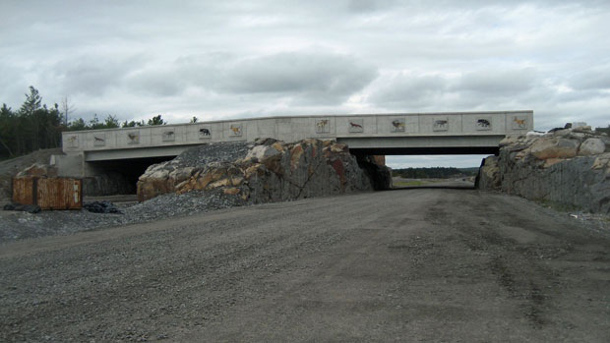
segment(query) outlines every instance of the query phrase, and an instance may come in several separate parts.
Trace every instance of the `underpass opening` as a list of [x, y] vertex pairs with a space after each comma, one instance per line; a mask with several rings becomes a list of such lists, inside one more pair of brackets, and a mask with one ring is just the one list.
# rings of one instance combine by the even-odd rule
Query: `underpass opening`
[[[90, 180], [91, 185], [94, 189], [90, 192], [92, 194], [106, 195], [119, 194], [136, 194], [137, 190], [137, 183], [138, 179], [146, 170], [151, 165], [171, 160], [177, 156], [159, 156], [155, 157], [134, 158], [124, 159], [120, 159], [101, 161], [92, 161], [88, 162], [88, 166], [95, 170], [95, 174], [100, 176], [92, 178], [95, 180]], [[96, 191], [95, 188], [100, 188]]]
[[377, 160], [381, 161], [392, 170], [392, 189], [433, 188], [472, 189], [476, 188], [476, 180], [482, 160], [490, 155], [497, 155], [500, 147], [450, 147], [448, 148], [408, 148], [352, 149], [352, 153], [357, 156], [381, 156]]

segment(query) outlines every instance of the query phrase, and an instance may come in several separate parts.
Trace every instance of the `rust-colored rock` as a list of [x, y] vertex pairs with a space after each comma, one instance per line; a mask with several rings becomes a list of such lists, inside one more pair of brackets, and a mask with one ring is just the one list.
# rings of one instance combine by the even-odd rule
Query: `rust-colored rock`
[[184, 193], [192, 191], [219, 192], [224, 196], [238, 196], [241, 200], [256, 203], [288, 200], [356, 191], [372, 190], [372, 182], [369, 177], [370, 171], [366, 173], [360, 169], [355, 157], [350, 154], [347, 146], [335, 142], [310, 139], [288, 144], [270, 139], [258, 139], [243, 157], [235, 160], [209, 163], [186, 170], [174, 167], [170, 162], [160, 165], [150, 167], [145, 174], [140, 177], [138, 184], [138, 193], [140, 201], [168, 192]]
[[300, 161], [301, 157], [304, 153], [304, 150], [302, 145], [300, 144], [296, 144], [290, 151], [290, 164], [291, 170], [295, 170]]
[[235, 187], [231, 187], [229, 188], [225, 188], [223, 191], [224, 194], [229, 195], [235, 195], [239, 193], [240, 191], [240, 189]]

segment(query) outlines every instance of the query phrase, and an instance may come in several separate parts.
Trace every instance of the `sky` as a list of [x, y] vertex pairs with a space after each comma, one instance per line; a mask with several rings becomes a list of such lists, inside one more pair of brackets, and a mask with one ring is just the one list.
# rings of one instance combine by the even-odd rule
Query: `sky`
[[[102, 119], [111, 114], [122, 121], [147, 119], [159, 114], [170, 124], [187, 123], [194, 115], [201, 121], [288, 115], [305, 115], [479, 111], [534, 110], [535, 129], [543, 131], [577, 121], [597, 127], [610, 124], [610, 0], [566, 1], [471, 0], [451, 1], [347, 0], [179, 1], [1, 0], [0, 5], [0, 102], [18, 110], [33, 85], [49, 107], [68, 98], [73, 118], [91, 119], [94, 113]], [[388, 157], [388, 164], [393, 167], [444, 166], [479, 166], [481, 156]]]

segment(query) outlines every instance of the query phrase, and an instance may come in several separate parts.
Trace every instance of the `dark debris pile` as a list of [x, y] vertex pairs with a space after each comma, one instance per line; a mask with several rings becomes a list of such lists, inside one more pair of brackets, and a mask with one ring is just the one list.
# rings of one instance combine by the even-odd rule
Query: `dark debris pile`
[[90, 212], [97, 213], [105, 213], [122, 214], [123, 212], [112, 203], [108, 201], [95, 201], [93, 202], [83, 203], [83, 208]]
[[8, 211], [24, 211], [30, 213], [38, 213], [42, 210], [41, 209], [38, 205], [23, 205], [15, 203], [10, 203], [12, 204], [8, 204], [3, 207], [3, 210]]

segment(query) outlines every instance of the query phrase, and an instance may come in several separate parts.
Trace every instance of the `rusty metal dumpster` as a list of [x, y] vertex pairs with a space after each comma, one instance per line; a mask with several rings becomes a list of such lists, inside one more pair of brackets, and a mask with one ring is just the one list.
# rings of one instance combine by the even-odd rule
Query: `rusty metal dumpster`
[[37, 205], [43, 210], [57, 210], [78, 209], [82, 208], [82, 179], [59, 178], [21, 177], [13, 178], [13, 202], [25, 205]]
[[19, 204], [26, 205], [34, 205], [36, 202], [36, 182], [34, 177], [24, 177], [22, 178], [13, 178], [12, 188], [13, 192], [12, 201]]

